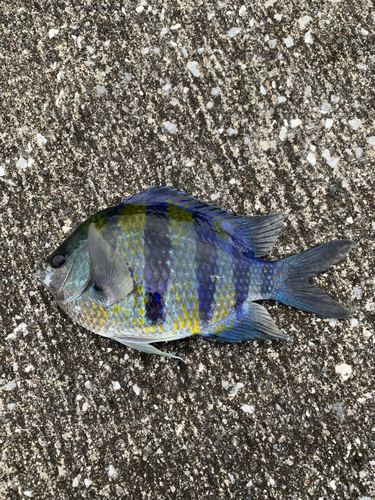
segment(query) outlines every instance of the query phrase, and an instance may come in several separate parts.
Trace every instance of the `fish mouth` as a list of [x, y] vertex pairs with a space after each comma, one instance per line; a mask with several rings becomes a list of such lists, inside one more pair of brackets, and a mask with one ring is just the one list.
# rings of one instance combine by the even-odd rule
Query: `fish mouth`
[[72, 266], [69, 267], [68, 272], [65, 273], [65, 276], [61, 283], [60, 287], [56, 290], [52, 290], [50, 285], [52, 277], [55, 273], [47, 268], [49, 266], [46, 262], [42, 262], [38, 264], [37, 269], [35, 273], [35, 278], [44, 286], [49, 289], [54, 294], [59, 294], [62, 290], [66, 283], [70, 275], [72, 270]]

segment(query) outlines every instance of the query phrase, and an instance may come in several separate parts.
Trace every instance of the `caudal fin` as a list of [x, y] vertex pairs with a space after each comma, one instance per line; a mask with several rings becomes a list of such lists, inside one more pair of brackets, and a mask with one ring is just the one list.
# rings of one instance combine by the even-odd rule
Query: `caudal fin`
[[322, 316], [332, 318], [343, 318], [350, 315], [353, 312], [327, 295], [308, 281], [311, 278], [326, 270], [346, 256], [351, 249], [358, 245], [350, 240], [336, 240], [281, 260], [275, 263], [278, 269], [275, 272], [280, 278], [279, 284], [275, 287], [275, 293], [272, 298], [287, 305]]

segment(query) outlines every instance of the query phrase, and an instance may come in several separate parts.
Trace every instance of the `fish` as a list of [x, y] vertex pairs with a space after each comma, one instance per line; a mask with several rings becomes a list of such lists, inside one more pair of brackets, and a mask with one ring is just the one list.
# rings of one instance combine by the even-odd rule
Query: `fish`
[[113, 339], [138, 351], [181, 359], [173, 354], [161, 351], [151, 344], [197, 336], [207, 339], [234, 342], [268, 339], [285, 339], [290, 337], [280, 331], [270, 314], [258, 301], [271, 300], [314, 314], [331, 318], [345, 318], [353, 312], [309, 282], [311, 278], [327, 270], [348, 254], [357, 244], [349, 239], [335, 240], [276, 261], [263, 260], [274, 246], [287, 215], [283, 213], [251, 216], [234, 214], [202, 202], [174, 189], [154, 186], [129, 197], [116, 206], [99, 211], [84, 222], [50, 255], [38, 266], [36, 277], [50, 292], [61, 308], [79, 325], [96, 334]]

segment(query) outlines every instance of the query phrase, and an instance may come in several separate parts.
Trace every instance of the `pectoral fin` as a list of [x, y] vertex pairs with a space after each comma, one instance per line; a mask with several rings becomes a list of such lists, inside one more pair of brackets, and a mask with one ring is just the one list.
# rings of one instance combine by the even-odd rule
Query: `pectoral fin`
[[182, 361], [185, 361], [180, 357], [176, 356], [162, 351], [153, 346], [153, 345], [145, 343], [138, 343], [134, 342], [134, 343], [117, 339], [116, 338], [114, 339], [126, 346], [137, 350], [141, 352], [163, 356], [179, 359]]
[[90, 261], [90, 269], [93, 276], [94, 285], [93, 292], [96, 296], [97, 300], [106, 308], [110, 307], [128, 295], [133, 290], [133, 281], [128, 266], [116, 248], [111, 247], [96, 228], [95, 224], [91, 222], [88, 232], [88, 246]]

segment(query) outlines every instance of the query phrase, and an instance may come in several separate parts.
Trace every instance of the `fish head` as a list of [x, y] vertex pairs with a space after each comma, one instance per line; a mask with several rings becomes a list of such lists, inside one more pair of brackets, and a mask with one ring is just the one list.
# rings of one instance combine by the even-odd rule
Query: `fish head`
[[52, 254], [39, 264], [36, 274], [36, 277], [52, 294], [58, 303], [67, 303], [77, 299], [82, 295], [89, 285], [92, 279], [89, 262], [87, 232], [81, 231], [79, 227], [75, 232], [66, 239]]

